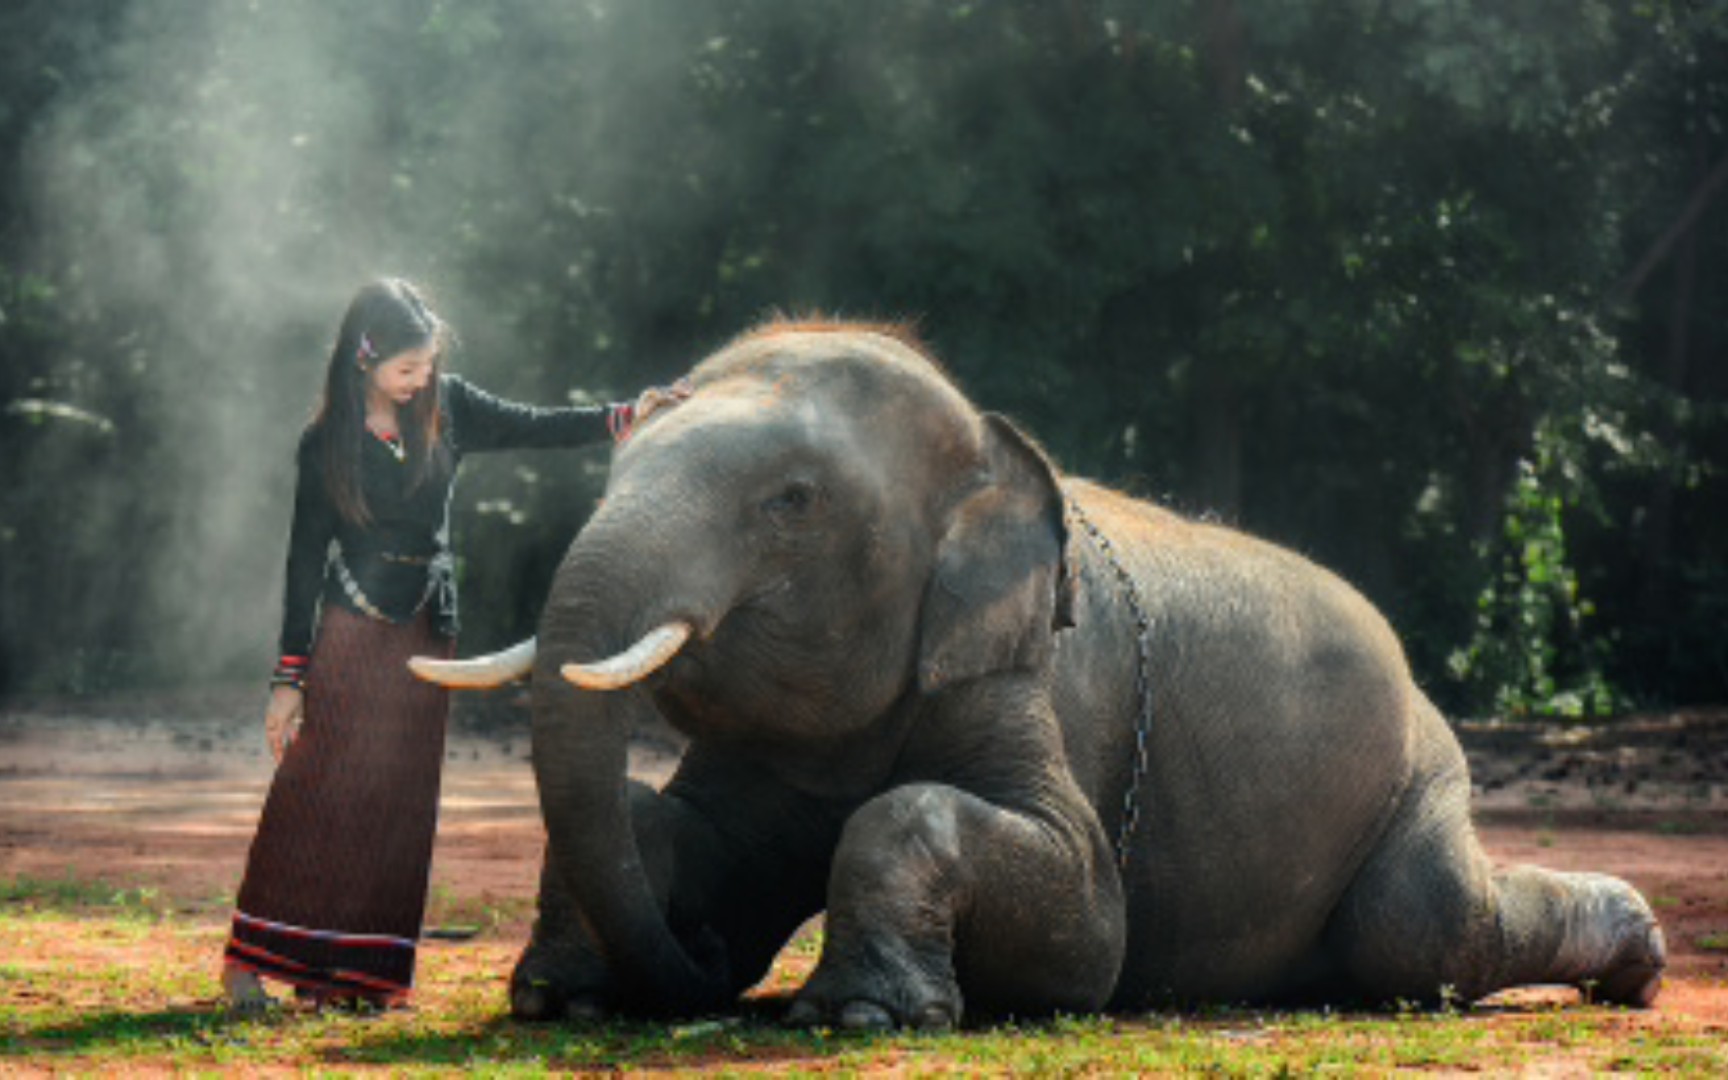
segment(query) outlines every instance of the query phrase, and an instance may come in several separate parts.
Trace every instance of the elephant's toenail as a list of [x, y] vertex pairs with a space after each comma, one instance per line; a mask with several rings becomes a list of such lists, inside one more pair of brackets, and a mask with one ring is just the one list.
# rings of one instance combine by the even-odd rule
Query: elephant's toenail
[[550, 1018], [553, 1006], [548, 993], [536, 986], [517, 986], [512, 992], [511, 999], [512, 1010], [517, 1018], [532, 1021], [546, 1020]]
[[913, 1026], [922, 1031], [952, 1031], [956, 1026], [956, 1020], [950, 1009], [940, 1004], [930, 1004], [923, 1007], [915, 1016]]
[[839, 1026], [847, 1030], [862, 1031], [880, 1031], [891, 1030], [896, 1026], [893, 1017], [881, 1006], [869, 1001], [854, 1001], [847, 1004], [841, 1011], [839, 1018]]
[[807, 999], [800, 998], [794, 1001], [783, 1018], [783, 1023], [788, 1026], [799, 1027], [813, 1027], [820, 1026], [824, 1019], [822, 1011], [817, 1005]]
[[1664, 933], [1660, 926], [1652, 925], [1649, 930], [1647, 941], [1648, 954], [1653, 965], [1658, 969], [1664, 968], [1667, 963], [1667, 950]]

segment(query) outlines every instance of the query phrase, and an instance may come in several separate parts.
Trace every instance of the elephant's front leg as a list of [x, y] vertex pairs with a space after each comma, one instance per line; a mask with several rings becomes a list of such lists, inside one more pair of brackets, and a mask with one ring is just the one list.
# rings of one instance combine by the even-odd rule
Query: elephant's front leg
[[[611, 978], [601, 952], [584, 924], [568, 883], [582, 869], [562, 861], [555, 847], [548, 843], [542, 867], [538, 895], [538, 912], [530, 939], [513, 972], [510, 987], [511, 1010], [516, 1017], [529, 1020], [590, 1019], [603, 1015], [610, 1007]], [[670, 905], [673, 873], [679, 847], [699, 851], [705, 827], [695, 816], [646, 785], [631, 782], [632, 821], [654, 893], [663, 915]]]
[[[715, 970], [727, 970], [738, 993], [759, 981], [788, 937], [821, 906], [829, 850], [839, 826], [832, 816], [758, 771], [693, 747], [664, 793], [634, 782], [631, 788], [632, 826], [659, 910], [687, 949]], [[631, 1006], [621, 999], [602, 952], [592, 937], [567, 884], [592, 867], [572, 866], [549, 844], [541, 881], [538, 920], [511, 979], [512, 1012], [523, 1019], [593, 1018]]]
[[820, 964], [792, 1008], [788, 1022], [870, 1028], [900, 1025], [937, 1029], [958, 1024], [967, 1010], [987, 1014], [1095, 1011], [1107, 1003], [1117, 978], [1124, 945], [1124, 919], [1119, 880], [1094, 817], [1082, 802], [1072, 809], [1086, 820], [1011, 811], [950, 785], [912, 783], [879, 796], [855, 812], [843, 834], [830, 878], [826, 945]]

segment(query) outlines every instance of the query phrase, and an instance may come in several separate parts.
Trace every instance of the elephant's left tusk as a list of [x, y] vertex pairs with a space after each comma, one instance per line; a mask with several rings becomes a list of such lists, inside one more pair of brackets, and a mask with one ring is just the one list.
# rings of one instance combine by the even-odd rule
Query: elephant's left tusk
[[688, 623], [676, 622], [663, 625], [651, 631], [625, 652], [590, 664], [568, 663], [561, 668], [561, 674], [576, 686], [590, 690], [612, 690], [630, 686], [651, 674], [673, 658], [691, 636], [692, 628]]
[[537, 638], [530, 638], [501, 652], [464, 660], [446, 660], [415, 656], [408, 661], [409, 669], [421, 679], [450, 688], [465, 689], [492, 689], [527, 675], [532, 668], [537, 650]]

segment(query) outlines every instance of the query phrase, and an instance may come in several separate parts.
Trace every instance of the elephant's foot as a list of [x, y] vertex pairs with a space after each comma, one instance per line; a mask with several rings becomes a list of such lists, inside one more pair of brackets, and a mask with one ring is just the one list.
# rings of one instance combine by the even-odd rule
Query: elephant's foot
[[569, 993], [547, 979], [512, 979], [510, 991], [511, 1012], [515, 1018], [530, 1022], [547, 1022], [560, 1020], [578, 1023], [592, 1023], [605, 1019], [608, 1014], [598, 994], [586, 992]]
[[1661, 990], [1667, 954], [1664, 935], [1659, 927], [1651, 925], [1642, 941], [1630, 943], [1627, 956], [1606, 974], [1584, 989], [1592, 1001], [1641, 1008], [1652, 1007]]
[[603, 991], [605, 976], [603, 962], [586, 948], [534, 940], [523, 952], [512, 975], [509, 992], [512, 1015], [518, 1019], [534, 1022], [566, 1021], [590, 1022], [606, 1016]]
[[[620, 1013], [664, 1013], [664, 1004], [628, 994], [586, 938], [553, 937], [537, 931], [518, 961], [509, 985], [512, 1015], [526, 1021], [596, 1022]], [[712, 973], [716, 986], [731, 986], [725, 941], [709, 927], [680, 937], [680, 941], [702, 970]], [[727, 997], [704, 1003], [699, 1008], [719, 1007], [732, 999]]]
[[1574, 879], [1581, 894], [1578, 927], [1562, 948], [1580, 957], [1585, 975], [1575, 981], [1588, 1001], [1641, 1008], [1651, 1008], [1659, 994], [1667, 961], [1666, 939], [1645, 899], [1623, 881], [1602, 875], [1575, 875]]
[[963, 1015], [963, 999], [947, 955], [919, 955], [909, 946], [900, 943], [892, 947], [869, 949], [869, 960], [857, 962], [826, 956], [787, 1012], [785, 1023], [799, 1027], [832, 1026], [848, 1030], [890, 1030], [901, 1027], [922, 1030], [950, 1030], [958, 1025]]
[[[841, 1007], [831, 1023], [842, 1030], [857, 1031], [892, 1031], [903, 1026], [914, 1030], [940, 1032], [953, 1030], [958, 1024], [950, 1007], [934, 1004], [928, 1005], [904, 1024], [897, 1022], [895, 1016], [885, 1007], [873, 1001], [854, 1000]], [[829, 1025], [829, 1010], [801, 997], [789, 1009], [785, 1019], [786, 1025], [796, 1027], [818, 1027]]]

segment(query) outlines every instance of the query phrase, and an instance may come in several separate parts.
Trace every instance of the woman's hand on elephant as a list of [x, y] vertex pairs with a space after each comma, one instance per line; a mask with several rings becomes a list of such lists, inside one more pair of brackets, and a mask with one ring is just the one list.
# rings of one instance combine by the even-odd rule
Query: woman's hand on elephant
[[694, 391], [694, 386], [686, 376], [666, 387], [651, 387], [643, 391], [638, 397], [634, 405], [632, 420], [633, 425], [638, 425], [654, 412], [661, 408], [675, 404], [689, 397]]
[[267, 740], [273, 756], [277, 762], [281, 761], [288, 747], [296, 737], [304, 717], [304, 695], [301, 689], [289, 686], [278, 686], [272, 690], [266, 713], [265, 724]]

